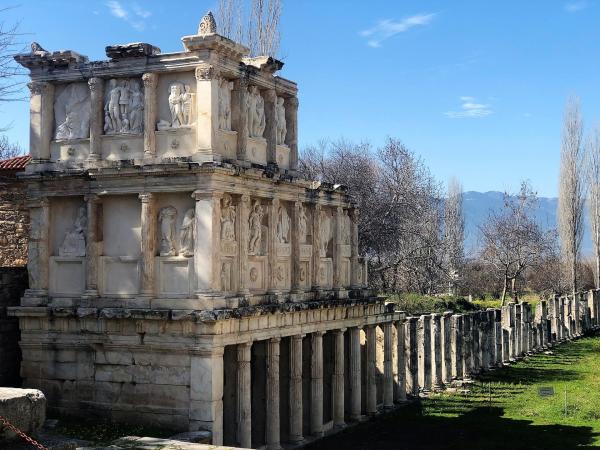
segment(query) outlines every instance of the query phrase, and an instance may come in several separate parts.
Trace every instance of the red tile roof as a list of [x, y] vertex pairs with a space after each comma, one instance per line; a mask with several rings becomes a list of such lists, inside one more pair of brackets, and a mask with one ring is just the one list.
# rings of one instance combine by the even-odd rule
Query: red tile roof
[[24, 169], [31, 159], [29, 155], [20, 156], [7, 159], [3, 160], [0, 160], [0, 170], [20, 170]]

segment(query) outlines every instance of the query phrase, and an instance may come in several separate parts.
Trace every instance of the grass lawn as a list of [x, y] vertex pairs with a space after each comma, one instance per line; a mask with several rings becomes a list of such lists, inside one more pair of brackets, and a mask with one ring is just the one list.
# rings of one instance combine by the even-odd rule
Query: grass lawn
[[[466, 393], [443, 393], [411, 404], [392, 413], [381, 416], [310, 445], [309, 449], [466, 449], [553, 449], [600, 448], [600, 334], [556, 347], [548, 354], [539, 354], [521, 361], [509, 367], [488, 373], [475, 380]], [[540, 396], [539, 388], [554, 388], [554, 396]]]

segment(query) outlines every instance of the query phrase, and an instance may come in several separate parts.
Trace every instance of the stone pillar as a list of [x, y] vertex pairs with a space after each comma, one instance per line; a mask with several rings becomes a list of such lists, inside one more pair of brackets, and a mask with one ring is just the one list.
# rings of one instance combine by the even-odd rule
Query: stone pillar
[[214, 159], [213, 155], [216, 148], [216, 143], [218, 127], [218, 98], [219, 82], [218, 73], [212, 65], [206, 64], [201, 64], [195, 68], [196, 86], [196, 120], [196, 140], [197, 152], [200, 160], [205, 161], [211, 161]]
[[323, 335], [326, 334], [322, 331], [315, 331], [311, 336], [312, 351], [311, 358], [311, 412], [310, 417], [311, 421], [310, 426], [311, 434], [318, 437], [323, 436], [324, 431], [323, 428]]
[[496, 352], [495, 365], [501, 368], [504, 359], [503, 352], [503, 341], [502, 316], [502, 311], [499, 309], [495, 309], [494, 312], [495, 340]]
[[[196, 201], [195, 211], [196, 233], [197, 238], [194, 243], [194, 267], [197, 284], [196, 296], [201, 299], [210, 296], [217, 296], [220, 289], [220, 240], [221, 194], [196, 191], [193, 195]], [[212, 309], [215, 305], [208, 303], [201, 305], [203, 309]]]
[[261, 92], [264, 99], [264, 108], [266, 123], [264, 134], [264, 136], [267, 141], [267, 163], [270, 164], [277, 165], [277, 157], [276, 153], [277, 141], [276, 105], [277, 98], [275, 89], [266, 89]]
[[156, 232], [157, 214], [155, 206], [155, 196], [151, 193], [142, 193], [138, 195], [141, 202], [141, 295], [150, 297], [154, 295], [154, 280], [155, 270], [154, 259], [156, 255]]
[[252, 387], [251, 380], [251, 352], [252, 342], [246, 342], [248, 343], [238, 344], [237, 349], [237, 441], [239, 446], [245, 448], [251, 448], [252, 443], [251, 440], [252, 436], [251, 427], [251, 392]]
[[278, 266], [276, 247], [276, 233], [278, 218], [278, 213], [280, 206], [280, 200], [277, 198], [273, 198], [268, 208], [268, 235], [267, 239], [268, 257], [268, 262], [269, 260], [267, 271], [268, 289], [270, 294], [278, 294], [281, 292], [277, 287], [276, 272], [277, 264]]
[[248, 224], [251, 205], [250, 196], [244, 193], [240, 198], [238, 220], [239, 259], [238, 257], [239, 271], [239, 295], [246, 297], [250, 295], [248, 279], [248, 256], [249, 234], [249, 226]]
[[384, 408], [389, 409], [393, 408], [394, 404], [393, 397], [394, 391], [393, 368], [393, 334], [392, 329], [393, 325], [392, 322], [387, 322], [383, 324], [384, 340], [384, 370], [383, 393], [383, 404]]
[[277, 450], [281, 448], [280, 443], [280, 393], [279, 374], [280, 342], [281, 340], [278, 336], [267, 340], [267, 371], [266, 394], [266, 448], [269, 450]]
[[451, 318], [452, 335], [451, 336], [451, 377], [454, 379], [459, 379], [463, 377], [463, 315], [453, 315]]
[[360, 333], [360, 328], [356, 327], [349, 328], [349, 330], [350, 372], [349, 377], [351, 394], [350, 398], [351, 402], [350, 413], [352, 420], [359, 420], [361, 417], [361, 356]]
[[287, 97], [284, 104], [285, 110], [287, 132], [285, 141], [290, 150], [290, 171], [296, 171], [298, 167], [298, 123], [297, 116], [299, 103], [297, 97]]
[[[291, 290], [293, 294], [303, 294], [303, 289], [301, 288], [300, 271], [300, 251], [299, 228], [299, 222], [300, 212], [303, 206], [301, 201], [295, 201], [291, 219], [292, 224], [291, 237], [291, 264], [292, 268], [291, 273]], [[310, 276], [307, 273], [306, 276]]]
[[320, 252], [320, 226], [321, 206], [319, 203], [315, 203], [312, 212], [313, 225], [312, 226], [312, 256], [313, 260], [312, 267], [312, 288], [317, 296], [321, 289], [319, 275], [321, 263]]
[[[223, 361], [224, 347], [214, 347], [191, 355], [190, 382], [190, 429], [195, 430], [208, 430], [212, 432], [212, 445], [222, 445], [223, 441], [223, 382], [224, 378]], [[248, 375], [247, 382], [248, 394], [250, 387], [250, 372], [248, 363]], [[247, 416], [249, 425], [250, 410], [248, 409]]]
[[54, 118], [54, 98], [55, 88], [53, 84], [46, 82], [30, 82], [28, 86], [30, 90], [30, 139], [29, 148], [33, 163], [42, 161], [46, 161], [50, 159], [50, 142], [53, 138]]
[[418, 396], [419, 392], [419, 379], [418, 375], [419, 371], [418, 342], [418, 327], [419, 317], [408, 317], [405, 323], [405, 356], [406, 368], [405, 372], [406, 382], [406, 392], [413, 396]]
[[442, 388], [442, 356], [443, 358], [441, 340], [441, 318], [439, 314], [431, 314], [431, 366], [432, 388], [438, 390]]
[[419, 319], [417, 339], [418, 343], [418, 385], [424, 390], [431, 390], [432, 386], [431, 361], [431, 316], [427, 315], [421, 315]]
[[529, 348], [529, 314], [528, 303], [522, 301], [521, 306], [521, 350], [524, 355], [528, 353], [530, 349]]
[[101, 225], [98, 222], [98, 211], [99, 197], [95, 194], [89, 194], [84, 197], [87, 209], [87, 225], [86, 248], [86, 286], [85, 295], [89, 297], [98, 297], [98, 230]]
[[371, 416], [377, 414], [377, 394], [376, 371], [376, 352], [377, 348], [376, 331], [376, 325], [365, 325], [366, 341], [366, 368], [367, 372], [366, 377], [366, 414]]
[[520, 357], [523, 351], [522, 340], [522, 304], [518, 303], [514, 304], [515, 312], [515, 337], [516, 343], [515, 347], [516, 357]]
[[104, 80], [97, 77], [93, 77], [88, 80], [88, 85], [90, 89], [91, 112], [90, 115], [90, 147], [89, 160], [96, 161], [101, 158], [102, 148], [101, 137], [103, 133], [104, 107]]
[[289, 353], [290, 361], [289, 407], [289, 442], [296, 443], [303, 441], [303, 417], [302, 372], [302, 342], [304, 335], [295, 335], [290, 337], [290, 349]]
[[232, 93], [232, 102], [231, 109], [232, 127], [237, 133], [237, 158], [239, 162], [247, 162], [247, 140], [248, 142], [247, 111], [248, 85], [247, 78], [241, 78], [234, 81], [234, 87]]
[[334, 216], [333, 225], [334, 229], [333, 236], [333, 289], [336, 291], [338, 298], [343, 298], [342, 292], [344, 291], [342, 284], [342, 255], [341, 251], [342, 239], [342, 231], [344, 216], [343, 207], [339, 206], [334, 211]]
[[462, 350], [463, 370], [462, 379], [469, 379], [473, 368], [472, 352], [473, 348], [472, 325], [472, 314], [464, 314], [463, 317], [463, 328], [462, 343], [463, 343]]
[[146, 73], [141, 77], [144, 85], [144, 159], [154, 158], [156, 155], [156, 144], [155, 131], [157, 120], [157, 94], [156, 90], [158, 79], [158, 75], [155, 73]]
[[442, 383], [446, 384], [450, 383], [452, 376], [452, 351], [451, 349], [452, 345], [451, 341], [452, 333], [452, 312], [447, 311], [442, 314], [441, 321], [441, 343], [442, 355], [441, 359], [442, 367]]
[[359, 215], [359, 208], [350, 208], [349, 213], [351, 224], [351, 289], [359, 289], [362, 283], [367, 280], [362, 280], [362, 267], [359, 261], [358, 235]]
[[396, 385], [396, 401], [401, 402], [406, 401], [406, 362], [405, 354], [406, 350], [405, 339], [405, 321], [404, 314], [401, 312], [401, 319], [395, 322], [397, 341], [397, 375], [398, 379]]
[[479, 338], [480, 334], [480, 330], [479, 326], [480, 318], [478, 312], [470, 313], [471, 323], [471, 361], [472, 359], [471, 373], [475, 374], [479, 372], [481, 366], [480, 343]]
[[347, 330], [344, 328], [339, 330], [334, 330], [334, 342], [335, 346], [334, 351], [334, 364], [332, 381], [333, 399], [333, 418], [334, 426], [339, 428], [345, 426], [344, 415], [345, 406], [344, 401], [344, 332]]
[[49, 261], [50, 249], [49, 238], [50, 216], [50, 204], [48, 198], [45, 197], [31, 200], [28, 204], [30, 219], [30, 230], [28, 246], [28, 259], [27, 266], [29, 278], [29, 287], [25, 295], [27, 297], [45, 297], [48, 295], [49, 281]]

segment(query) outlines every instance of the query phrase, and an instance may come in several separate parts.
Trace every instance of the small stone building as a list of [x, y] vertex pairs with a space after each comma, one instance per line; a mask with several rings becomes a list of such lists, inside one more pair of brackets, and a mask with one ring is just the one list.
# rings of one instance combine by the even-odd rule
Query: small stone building
[[167, 54], [146, 43], [107, 46], [107, 61], [93, 61], [73, 51], [47, 52], [38, 45], [15, 59], [30, 71], [31, 162], [24, 173], [31, 219], [28, 260], [30, 285], [19, 306], [10, 310], [20, 321], [24, 385], [39, 388], [47, 395], [51, 411], [77, 415], [91, 414], [182, 429], [211, 431], [213, 444], [279, 448], [282, 442], [298, 442], [366, 414], [374, 414], [383, 400], [375, 391], [378, 332], [390, 343], [400, 318], [367, 290], [366, 264], [358, 253], [357, 210], [343, 187], [316, 183], [298, 177], [297, 84], [277, 75], [284, 63], [269, 57], [247, 57], [248, 49], [217, 34], [211, 14], [203, 17], [197, 34], [182, 37], [184, 51]]

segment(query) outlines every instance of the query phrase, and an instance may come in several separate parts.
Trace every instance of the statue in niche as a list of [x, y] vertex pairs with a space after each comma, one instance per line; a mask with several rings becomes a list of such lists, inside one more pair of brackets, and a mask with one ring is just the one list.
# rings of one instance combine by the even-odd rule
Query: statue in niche
[[264, 131], [266, 124], [264, 110], [264, 101], [257, 87], [255, 86], [250, 86], [247, 98], [247, 124], [249, 137], [263, 137]]
[[85, 206], [81, 206], [78, 211], [73, 228], [67, 232], [62, 244], [59, 249], [59, 256], [72, 257], [82, 257], [86, 256], [86, 243], [85, 236], [87, 229], [87, 211]]
[[278, 243], [284, 244], [289, 242], [290, 219], [285, 207], [280, 206], [278, 214], [278, 220], [276, 228], [276, 238]]
[[160, 235], [160, 256], [173, 256], [177, 255], [175, 244], [175, 239], [176, 223], [177, 211], [173, 206], [168, 206], [161, 209], [159, 213]]
[[218, 98], [218, 117], [219, 129], [228, 131], [231, 130], [231, 91], [233, 88], [233, 83], [224, 78], [219, 81]]
[[266, 122], [264, 108], [264, 99], [256, 88], [256, 113], [255, 128], [254, 135], [258, 137], [263, 137], [264, 131], [266, 126]]
[[261, 205], [258, 200], [254, 202], [252, 211], [249, 218], [249, 254], [254, 255], [259, 254], [261, 250], [262, 228], [262, 219], [264, 214], [263, 209]]
[[157, 125], [157, 129], [160, 131], [185, 127], [193, 125], [193, 107], [195, 94], [191, 92], [191, 85], [184, 85], [182, 82], [176, 81], [169, 86], [169, 92], [168, 103], [171, 116], [170, 122], [166, 120], [160, 120]]
[[231, 291], [231, 264], [228, 262], [223, 262], [221, 268], [220, 276], [221, 282], [221, 290], [226, 292]]
[[287, 128], [285, 115], [284, 98], [281, 97], [277, 97], [276, 106], [276, 112], [277, 134], [277, 145], [285, 145], [285, 140], [287, 132]]
[[196, 230], [195, 223], [195, 213], [194, 209], [190, 209], [185, 213], [181, 227], [180, 234], [180, 250], [179, 254], [185, 257], [189, 257], [193, 256], [194, 252], [194, 246]]
[[143, 121], [144, 99], [144, 95], [141, 89], [140, 81], [136, 80], [131, 80], [130, 85], [131, 89], [129, 123], [131, 132], [139, 134], [143, 133]]
[[329, 214], [325, 211], [321, 211], [320, 224], [319, 234], [320, 240], [320, 253], [321, 257], [326, 257], [328, 245], [331, 238], [331, 218]]
[[171, 116], [171, 128], [179, 128], [184, 122], [183, 111], [182, 98], [182, 87], [181, 83], [173, 83], [170, 87], [170, 94], [168, 99]]
[[299, 240], [300, 244], [305, 244], [307, 241], [307, 231], [308, 233], [307, 224], [307, 219], [305, 207], [301, 205], [299, 209], [298, 216], [298, 224]]
[[351, 223], [350, 218], [345, 212], [342, 216], [342, 220], [341, 227], [342, 225], [341, 238], [342, 244], [346, 245], [350, 245], [351, 243]]
[[194, 95], [191, 91], [191, 86], [186, 84], [184, 87], [184, 91], [182, 95], [182, 104], [184, 125], [188, 126], [192, 126], [193, 108], [193, 101]]
[[232, 205], [232, 199], [229, 194], [225, 194], [222, 200], [221, 221], [221, 239], [224, 241], [235, 241], [235, 225], [236, 211], [235, 206]]
[[66, 86], [57, 97], [54, 106], [54, 110], [56, 122], [55, 139], [59, 140], [84, 139], [89, 138], [89, 129], [91, 109], [91, 103], [89, 89], [84, 83], [73, 83]]
[[106, 134], [119, 134], [130, 133], [141, 134], [143, 131], [143, 121], [144, 95], [139, 80], [133, 79], [124, 79], [120, 80], [112, 79], [108, 82], [107, 97], [104, 109], [105, 113], [105, 119], [104, 130]]

